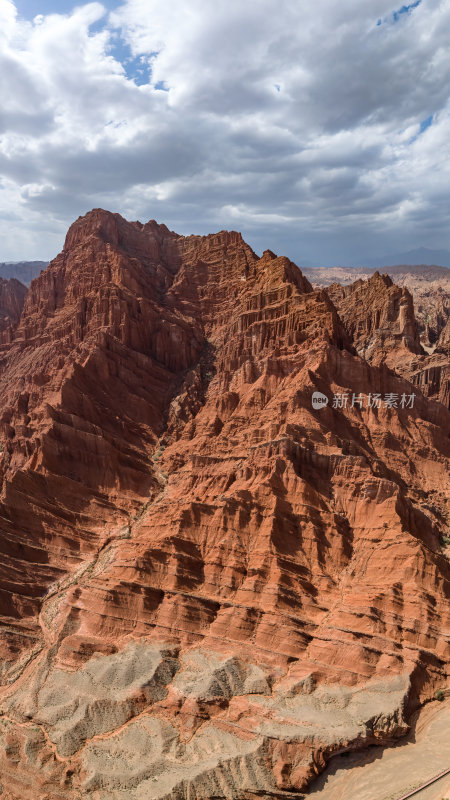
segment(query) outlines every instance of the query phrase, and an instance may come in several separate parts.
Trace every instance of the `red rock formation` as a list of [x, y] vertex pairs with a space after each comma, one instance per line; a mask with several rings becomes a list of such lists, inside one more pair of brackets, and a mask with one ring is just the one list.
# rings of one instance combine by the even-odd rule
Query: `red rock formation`
[[446, 323], [445, 327], [442, 330], [436, 346], [436, 350], [441, 352], [448, 353], [450, 346], [450, 317]]
[[414, 373], [412, 373], [412, 380], [420, 385], [421, 390], [429, 396], [435, 396], [448, 408], [450, 408], [450, 316], [442, 329], [433, 352], [418, 367], [416, 380]]
[[21, 282], [13, 278], [8, 280], [0, 279], [0, 342], [9, 342], [13, 332], [19, 321], [23, 307], [27, 289]]
[[422, 352], [414, 312], [413, 300], [409, 291], [394, 284], [389, 276], [376, 273], [366, 281], [359, 279], [349, 286], [344, 286], [336, 283], [327, 287], [327, 292], [339, 311], [340, 316], [359, 354], [371, 363], [392, 365], [399, 356], [399, 349], [417, 354]]
[[408, 377], [419, 389], [426, 396], [437, 400], [450, 409], [450, 357], [448, 352], [441, 352], [437, 351], [427, 356], [408, 360], [404, 365], [404, 372]]
[[329, 285], [326, 290], [336, 307], [357, 352], [371, 364], [384, 364], [415, 384], [424, 395], [439, 401], [449, 408], [450, 359], [445, 327], [437, 344], [425, 351], [421, 346], [415, 317], [412, 297], [408, 289], [395, 286], [388, 275], [374, 274], [368, 281], [360, 279], [347, 287], [336, 283]]
[[[398, 265], [392, 267], [384, 266], [382, 271], [388, 275], [398, 287], [407, 288], [414, 300], [414, 313], [420, 335], [421, 343], [427, 348], [433, 347], [437, 341], [450, 316], [450, 269], [443, 267], [420, 265]], [[304, 273], [314, 287], [321, 286], [328, 286], [333, 283], [348, 285], [354, 283], [358, 280], [368, 280], [376, 270], [364, 267], [356, 268], [332, 267], [304, 269]]]
[[[237, 233], [182, 237], [155, 223], [127, 223], [120, 216], [97, 210], [73, 224], [62, 252], [33, 283], [12, 343], [4, 346], [1, 367], [3, 469], [0, 592], [4, 726], [0, 773], [6, 798], [90, 798], [279, 797], [283, 791], [300, 791], [334, 752], [392, 740], [407, 730], [407, 713], [446, 682], [449, 566], [441, 545], [447, 522], [450, 413], [418, 392], [410, 409], [400, 399], [415, 392], [412, 384], [386, 367], [388, 353], [371, 364], [352, 349], [356, 331], [366, 353], [372, 337], [384, 347], [418, 348], [408, 295], [376, 275], [370, 315], [363, 318], [358, 290], [344, 297], [359, 323], [351, 330], [323, 289], [315, 291], [292, 262], [266, 251], [260, 260]], [[314, 410], [310, 399], [316, 390], [331, 398], [327, 406]], [[368, 396], [394, 396], [393, 405], [364, 403]]]

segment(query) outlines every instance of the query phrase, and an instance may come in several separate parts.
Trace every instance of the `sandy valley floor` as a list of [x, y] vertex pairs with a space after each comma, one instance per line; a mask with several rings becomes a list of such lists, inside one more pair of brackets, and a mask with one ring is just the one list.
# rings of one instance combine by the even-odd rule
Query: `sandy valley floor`
[[[314, 784], [307, 796], [307, 800], [348, 800], [353, 797], [362, 800], [396, 800], [408, 791], [450, 766], [450, 703], [448, 699], [443, 703], [433, 703], [424, 710], [416, 725], [415, 732], [406, 740], [392, 748], [374, 748], [364, 755], [353, 754], [349, 756], [340, 756], [334, 759], [326, 771]], [[450, 800], [450, 773], [440, 781], [413, 796], [412, 800]]]

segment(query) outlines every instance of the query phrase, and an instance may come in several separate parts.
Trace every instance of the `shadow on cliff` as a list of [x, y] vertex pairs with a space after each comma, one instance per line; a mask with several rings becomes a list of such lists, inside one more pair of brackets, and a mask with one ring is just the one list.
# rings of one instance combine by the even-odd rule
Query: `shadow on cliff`
[[328, 763], [326, 769], [322, 772], [318, 778], [311, 783], [307, 792], [300, 796], [299, 800], [304, 797], [307, 800], [311, 793], [317, 793], [325, 790], [329, 779], [334, 776], [341, 770], [354, 770], [359, 769], [363, 770], [366, 766], [381, 759], [385, 751], [394, 749], [403, 748], [411, 744], [416, 744], [416, 730], [419, 719], [420, 712], [416, 711], [412, 716], [410, 720], [411, 727], [409, 733], [399, 739], [387, 744], [372, 744], [359, 751], [348, 751], [332, 757]]

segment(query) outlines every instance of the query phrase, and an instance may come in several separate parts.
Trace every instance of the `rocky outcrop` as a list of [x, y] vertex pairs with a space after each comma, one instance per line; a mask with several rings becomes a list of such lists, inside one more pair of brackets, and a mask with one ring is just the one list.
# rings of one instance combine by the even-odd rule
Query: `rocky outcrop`
[[438, 351], [428, 356], [417, 359], [410, 360], [405, 366], [405, 371], [409, 378], [420, 390], [424, 395], [437, 400], [450, 409], [450, 357], [447, 351], [443, 353]]
[[[450, 269], [445, 267], [422, 265], [399, 265], [388, 267], [383, 267], [382, 273], [388, 275], [397, 286], [408, 289], [414, 300], [415, 317], [422, 345], [426, 348], [433, 348], [437, 341], [450, 316]], [[334, 267], [308, 268], [302, 270], [314, 287], [325, 286], [335, 283], [346, 285], [371, 278], [375, 270], [364, 267], [354, 268]]]
[[366, 281], [360, 279], [348, 286], [334, 283], [325, 289], [335, 305], [358, 354], [372, 364], [384, 364], [413, 383], [426, 396], [439, 401], [449, 408], [450, 359], [447, 339], [446, 326], [442, 329], [438, 343], [430, 348], [422, 348], [419, 336], [419, 328], [416, 322], [412, 297], [408, 289], [395, 286], [389, 276], [376, 273]]
[[[276, 798], [304, 789], [334, 753], [393, 741], [408, 729], [408, 714], [446, 683], [449, 565], [441, 543], [448, 528], [449, 412], [417, 391], [413, 405], [402, 402], [415, 387], [367, 351], [372, 337], [387, 351], [391, 343], [418, 358], [408, 295], [380, 279], [389, 310], [374, 297], [371, 313], [364, 318], [352, 292], [358, 326], [353, 330], [324, 290], [315, 290], [293, 263], [268, 251], [259, 259], [237, 232], [182, 237], [155, 223], [132, 223], [97, 209], [72, 225], [63, 251], [31, 285], [13, 340], [3, 346], [0, 380], [3, 443], [0, 582], [3, 748], [0, 754], [1, 781], [7, 798], [93, 798]], [[315, 391], [330, 399], [322, 408], [311, 405]], [[395, 399], [370, 405], [368, 396]]]
[[422, 392], [428, 396], [437, 398], [448, 408], [450, 408], [450, 316], [442, 329], [433, 352], [425, 359], [421, 359], [421, 363], [417, 364], [417, 371], [411, 370], [411, 380], [419, 386]]
[[335, 283], [327, 287], [327, 293], [333, 301], [359, 355], [374, 364], [386, 363], [389, 367], [395, 365], [401, 351], [418, 354], [422, 352], [414, 311], [413, 299], [409, 291], [394, 284], [389, 276], [376, 273], [366, 281], [360, 279], [348, 286]]
[[421, 267], [411, 268], [399, 266], [387, 271], [397, 285], [408, 287], [414, 299], [415, 314], [422, 343], [426, 348], [433, 348], [437, 342], [450, 317], [450, 269], [441, 267]]
[[24, 304], [27, 288], [19, 281], [14, 279], [6, 280], [0, 279], [0, 341], [5, 342], [10, 341], [13, 333], [19, 321]]
[[436, 351], [444, 354], [449, 356], [450, 352], [450, 317], [449, 317], [444, 328], [442, 330], [436, 344]]

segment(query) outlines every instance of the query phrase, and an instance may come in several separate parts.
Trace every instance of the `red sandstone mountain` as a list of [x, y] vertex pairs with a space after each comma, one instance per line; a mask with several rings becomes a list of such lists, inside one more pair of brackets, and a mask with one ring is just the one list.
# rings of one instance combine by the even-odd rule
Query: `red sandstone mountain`
[[418, 386], [423, 394], [441, 402], [450, 409], [450, 356], [448, 340], [448, 326], [443, 328], [435, 346], [426, 350], [421, 346], [418, 326], [415, 317], [413, 299], [407, 288], [401, 288], [393, 283], [390, 277], [377, 272], [366, 281], [360, 279], [349, 285], [334, 283], [327, 287], [326, 291], [334, 303], [350, 337], [358, 353], [370, 363], [378, 365], [383, 363]]
[[436, 351], [444, 353], [448, 353], [450, 346], [450, 317], [446, 323], [445, 327], [441, 331], [439, 338], [436, 344]]
[[[394, 740], [408, 730], [409, 713], [447, 683], [449, 564], [442, 545], [448, 526], [450, 412], [387, 367], [385, 358], [369, 364], [367, 336], [394, 347], [418, 348], [407, 295], [381, 279], [391, 301], [389, 310], [373, 296], [376, 324], [364, 320], [359, 303], [353, 305], [363, 351], [324, 290], [314, 290], [293, 263], [268, 251], [259, 259], [237, 233], [182, 237], [155, 223], [132, 223], [98, 209], [73, 223], [62, 252], [32, 284], [12, 342], [4, 344], [0, 364], [2, 470], [0, 600], [2, 665], [0, 780], [5, 798], [121, 800], [200, 798], [279, 798], [303, 789], [333, 753]], [[311, 405], [313, 391], [329, 396], [329, 404], [316, 410]], [[393, 404], [366, 405], [367, 396], [391, 397]], [[404, 408], [401, 399], [415, 393], [414, 406]]]
[[416, 354], [422, 353], [414, 311], [413, 299], [409, 291], [394, 284], [389, 276], [376, 273], [368, 281], [358, 280], [349, 286], [345, 286], [335, 283], [327, 287], [327, 292], [338, 310], [341, 318], [359, 354], [371, 363], [392, 365], [392, 358], [397, 359], [397, 352], [399, 347]]
[[[445, 267], [421, 265], [399, 265], [391, 267], [385, 267], [378, 271], [389, 276], [397, 286], [408, 289], [414, 299], [414, 310], [421, 341], [428, 353], [435, 345], [450, 316], [450, 269]], [[359, 268], [330, 267], [328, 268], [305, 268], [304, 273], [314, 287], [327, 286], [333, 283], [337, 283], [347, 286], [358, 281], [370, 279], [376, 270], [363, 267]]]
[[10, 340], [12, 333], [19, 321], [23, 307], [27, 289], [21, 282], [15, 279], [5, 280], [0, 277], [0, 341], [6, 341]]

